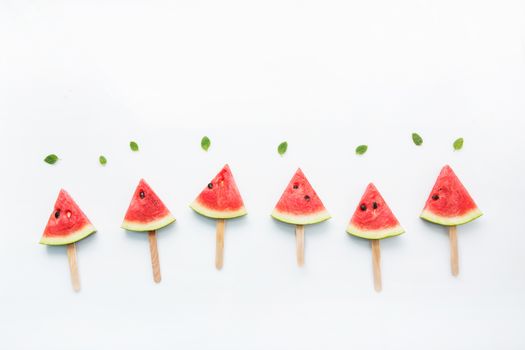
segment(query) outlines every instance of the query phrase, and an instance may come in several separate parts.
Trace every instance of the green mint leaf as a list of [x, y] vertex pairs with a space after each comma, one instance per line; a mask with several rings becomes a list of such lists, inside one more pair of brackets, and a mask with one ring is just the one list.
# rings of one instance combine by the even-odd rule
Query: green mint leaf
[[211, 143], [210, 139], [206, 136], [204, 136], [201, 140], [201, 147], [204, 151], [208, 151], [209, 147], [210, 147]]
[[99, 157], [99, 163], [104, 166], [105, 164], [106, 166], [107, 161], [106, 157], [102, 155], [100, 156]]
[[55, 164], [59, 159], [57, 155], [53, 154], [49, 154], [49, 155], [45, 157], [44, 161], [49, 164]]
[[459, 138], [454, 141], [453, 146], [454, 150], [461, 150], [463, 146], [464, 140], [463, 138]]
[[283, 156], [286, 151], [287, 151], [288, 143], [285, 141], [278, 145], [277, 152], [278, 150], [279, 155]]
[[419, 146], [422, 145], [423, 141], [422, 137], [418, 134], [416, 133], [412, 133], [412, 139], [415, 145]]
[[135, 152], [139, 150], [139, 146], [138, 145], [135, 141], [131, 141], [129, 145], [130, 145], [130, 149]]
[[359, 145], [356, 149], [355, 151], [357, 155], [362, 155], [367, 152], [368, 146], [366, 145]]

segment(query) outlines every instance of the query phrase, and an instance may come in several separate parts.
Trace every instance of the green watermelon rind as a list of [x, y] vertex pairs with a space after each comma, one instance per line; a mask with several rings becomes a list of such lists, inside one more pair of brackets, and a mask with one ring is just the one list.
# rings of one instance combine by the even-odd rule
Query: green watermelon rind
[[282, 222], [290, 224], [301, 225], [316, 224], [327, 220], [331, 218], [331, 215], [325, 210], [313, 214], [301, 215], [291, 214], [285, 213], [276, 209], [274, 209], [271, 215], [274, 218]]
[[356, 226], [350, 223], [347, 227], [346, 232], [351, 235], [366, 239], [382, 239], [397, 236], [406, 233], [402, 226], [398, 225], [393, 227], [377, 230], [369, 230], [361, 229]]
[[247, 212], [244, 206], [237, 210], [229, 210], [227, 211], [215, 210], [207, 207], [197, 201], [192, 202], [189, 207], [199, 214], [210, 218], [219, 219], [231, 219], [243, 216], [247, 214]]
[[171, 214], [168, 214], [163, 217], [146, 223], [138, 222], [134, 221], [126, 220], [122, 223], [121, 228], [131, 231], [140, 232], [145, 232], [157, 230], [162, 228], [172, 223], [176, 220]]
[[436, 214], [429, 210], [425, 210], [421, 213], [420, 217], [425, 220], [433, 223], [445, 226], [456, 226], [465, 224], [470, 222], [478, 218], [484, 214], [477, 208], [476, 208], [463, 215], [459, 216], [451, 217], [447, 217]]
[[65, 245], [77, 242], [83, 239], [96, 232], [95, 227], [91, 224], [87, 224], [82, 228], [74, 232], [62, 237], [44, 236], [41, 239], [39, 243], [41, 244], [54, 246]]

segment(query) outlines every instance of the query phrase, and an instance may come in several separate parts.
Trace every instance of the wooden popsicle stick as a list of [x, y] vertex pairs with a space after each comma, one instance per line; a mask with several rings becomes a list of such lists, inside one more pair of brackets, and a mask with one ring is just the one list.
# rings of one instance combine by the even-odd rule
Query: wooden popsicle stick
[[153, 278], [156, 284], [161, 282], [161, 277], [159, 257], [157, 242], [156, 231], [154, 230], [148, 232], [148, 236], [150, 251], [152, 267], [153, 274]]
[[221, 270], [223, 266], [224, 254], [224, 241], [225, 223], [225, 219], [219, 219], [217, 220], [216, 229], [216, 248], [215, 265], [217, 270]]
[[459, 276], [459, 256], [458, 252], [457, 231], [457, 226], [449, 226], [450, 252], [451, 272], [454, 277]]
[[371, 240], [372, 254], [373, 269], [374, 281], [374, 287], [376, 292], [380, 292], [382, 289], [381, 266], [380, 244], [380, 240], [376, 239], [372, 239], [374, 240]]
[[70, 273], [72, 285], [75, 292], [79, 292], [80, 290], [80, 280], [79, 276], [76, 250], [76, 246], [75, 243], [72, 243], [67, 245], [67, 253], [70, 270]]
[[296, 225], [296, 231], [295, 229], [296, 237], [296, 249], [297, 263], [300, 268], [304, 265], [304, 247], [305, 243], [304, 238], [304, 225]]

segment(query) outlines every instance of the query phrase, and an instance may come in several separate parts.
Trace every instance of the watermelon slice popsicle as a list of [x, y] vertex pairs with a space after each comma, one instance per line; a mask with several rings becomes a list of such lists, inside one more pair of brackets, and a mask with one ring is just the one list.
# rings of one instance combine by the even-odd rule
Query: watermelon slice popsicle
[[78, 292], [80, 289], [80, 282], [77, 259], [76, 248], [76, 242], [77, 242], [96, 232], [96, 230], [87, 217], [66, 191], [61, 189], [41, 239], [39, 243], [47, 245], [66, 245], [71, 279], [74, 291]]
[[280, 221], [296, 225], [296, 248], [297, 262], [298, 266], [304, 266], [304, 226], [310, 224], [315, 224], [330, 219], [331, 217], [320, 199], [300, 168], [299, 168], [294, 175], [285, 190], [274, 209], [271, 216]]
[[160, 283], [161, 279], [159, 256], [157, 242], [156, 231], [174, 222], [175, 220], [171, 213], [157, 195], [146, 182], [144, 179], [141, 179], [135, 190], [121, 227], [126, 230], [138, 232], [148, 232], [148, 236], [153, 274], [153, 278], [156, 283]]
[[381, 268], [380, 245], [380, 240], [386, 238], [399, 235], [405, 232], [377, 189], [371, 182], [367, 187], [349, 223], [346, 231], [350, 234], [359, 237], [370, 240], [372, 249], [372, 257], [374, 280], [374, 288], [379, 293], [382, 289]]
[[442, 169], [428, 198], [420, 217], [427, 221], [449, 227], [451, 272], [453, 276], [459, 275], [459, 261], [457, 237], [457, 225], [461, 225], [469, 222], [481, 216], [482, 213], [468, 192], [450, 166], [445, 165]]
[[217, 270], [222, 269], [224, 258], [224, 245], [225, 219], [230, 219], [239, 217], [247, 214], [243, 201], [229, 166], [226, 164], [218, 174], [207, 185], [198, 196], [190, 205], [194, 211], [208, 218], [217, 219], [216, 230], [216, 248], [215, 265]]

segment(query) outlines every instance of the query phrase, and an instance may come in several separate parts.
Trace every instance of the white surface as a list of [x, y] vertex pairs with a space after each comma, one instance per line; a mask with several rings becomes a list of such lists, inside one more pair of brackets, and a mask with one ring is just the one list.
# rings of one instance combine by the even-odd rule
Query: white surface
[[[0, 142], [2, 182], [0, 264], [0, 348], [5, 349], [408, 349], [524, 349], [525, 265], [523, 221], [525, 81], [524, 3], [520, 1], [235, 1], [4, 1], [0, 2]], [[422, 222], [418, 215], [442, 164], [451, 163], [486, 215], [459, 229], [460, 275], [456, 280], [449, 273], [448, 240], [445, 229]], [[369, 243], [345, 235], [346, 224], [368, 181], [374, 181], [408, 233], [382, 242], [384, 292], [373, 293]], [[226, 161], [232, 166], [249, 212], [248, 217], [227, 223], [224, 270], [218, 273], [213, 267], [214, 223], [190, 211], [189, 203]], [[98, 228], [98, 233], [78, 244], [82, 289], [79, 295], [71, 291], [65, 248], [48, 248], [37, 244], [60, 186], [68, 189]], [[269, 214], [297, 166], [303, 167], [334, 219], [306, 229], [306, 267], [295, 267], [293, 228], [270, 219]], [[138, 178], [146, 178], [179, 220], [158, 235], [163, 281], [158, 286], [152, 280], [146, 235], [124, 232], [119, 226]], [[41, 158], [54, 151], [63, 159], [55, 166], [46, 165]], [[452, 152], [451, 143], [458, 135], [466, 138], [463, 152]], [[353, 154], [356, 144], [369, 143], [369, 152], [361, 159]], [[409, 136], [413, 130], [424, 136], [424, 146], [416, 149]], [[282, 158], [274, 151], [281, 140], [289, 140], [289, 152]], [[198, 147], [205, 133], [213, 140], [209, 154]], [[132, 138], [140, 144], [140, 153], [131, 153], [127, 145]], [[99, 153], [109, 158], [106, 168], [98, 166]]]

